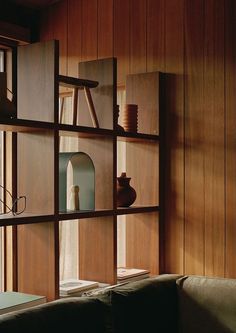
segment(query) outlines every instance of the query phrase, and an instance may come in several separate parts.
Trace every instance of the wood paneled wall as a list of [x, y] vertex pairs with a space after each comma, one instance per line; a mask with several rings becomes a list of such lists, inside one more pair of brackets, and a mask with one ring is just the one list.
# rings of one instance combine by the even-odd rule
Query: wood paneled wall
[[162, 272], [224, 276], [236, 278], [236, 132], [235, 128], [236, 116], [236, 49], [235, 38], [236, 1], [232, 0], [64, 0], [50, 7], [41, 14], [41, 40], [56, 38], [60, 40], [60, 73], [77, 76], [78, 61], [114, 56], [118, 58], [118, 85], [124, 85], [126, 74], [157, 70], [172, 74], [169, 86], [166, 116], [167, 135], [166, 140], [166, 199], [164, 232], [162, 236], [164, 247]]

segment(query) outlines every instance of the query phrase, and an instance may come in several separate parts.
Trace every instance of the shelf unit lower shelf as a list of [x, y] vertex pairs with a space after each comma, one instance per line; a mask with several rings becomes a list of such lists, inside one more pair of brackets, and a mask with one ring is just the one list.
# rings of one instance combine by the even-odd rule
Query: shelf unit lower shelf
[[114, 216], [125, 215], [154, 212], [159, 212], [159, 206], [132, 206], [130, 207], [120, 207], [114, 210], [110, 209], [105, 209], [90, 211], [73, 211], [61, 212], [58, 214], [53, 215], [53, 214], [42, 215], [31, 213], [23, 213], [18, 215], [8, 214], [0, 215], [0, 227], [7, 226], [12, 226], [24, 224], [28, 224], [43, 223], [55, 221], [55, 222], [60, 221], [73, 220], [93, 218], [100, 217]]

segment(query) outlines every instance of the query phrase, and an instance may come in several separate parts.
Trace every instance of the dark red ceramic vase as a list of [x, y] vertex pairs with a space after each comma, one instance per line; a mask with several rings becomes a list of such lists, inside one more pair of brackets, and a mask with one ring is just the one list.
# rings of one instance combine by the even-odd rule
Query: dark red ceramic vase
[[123, 171], [120, 177], [117, 177], [117, 206], [120, 207], [128, 207], [133, 204], [136, 198], [136, 192], [134, 188], [130, 186], [130, 182], [131, 178], [130, 177], [126, 177], [126, 173], [124, 172]]

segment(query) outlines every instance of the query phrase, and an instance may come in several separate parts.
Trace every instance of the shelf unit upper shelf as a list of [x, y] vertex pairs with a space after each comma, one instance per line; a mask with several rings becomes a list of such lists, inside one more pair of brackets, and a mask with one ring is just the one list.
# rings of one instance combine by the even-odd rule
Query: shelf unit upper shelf
[[55, 127], [54, 123], [48, 122], [31, 120], [14, 118], [15, 119], [5, 118], [1, 118], [0, 121], [0, 130], [2, 131], [17, 132], [29, 132], [47, 130], [53, 130], [56, 128]]

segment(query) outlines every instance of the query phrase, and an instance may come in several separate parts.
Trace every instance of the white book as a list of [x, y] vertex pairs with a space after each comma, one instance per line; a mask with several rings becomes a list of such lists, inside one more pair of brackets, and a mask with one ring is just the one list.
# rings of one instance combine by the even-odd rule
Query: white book
[[0, 314], [2, 314], [10, 312], [28, 308], [45, 303], [46, 303], [46, 298], [45, 296], [41, 296], [16, 292], [1, 292], [0, 295]]
[[76, 279], [68, 279], [66, 280], [62, 280], [60, 283], [60, 295], [63, 296], [79, 293], [83, 291], [92, 289], [93, 288], [97, 288], [99, 285], [99, 283], [95, 281], [82, 280]]
[[150, 272], [148, 270], [142, 269], [130, 268], [122, 267], [118, 267], [117, 270], [117, 280], [120, 281], [130, 279], [135, 277], [139, 277], [143, 276], [144, 277], [148, 277]]

